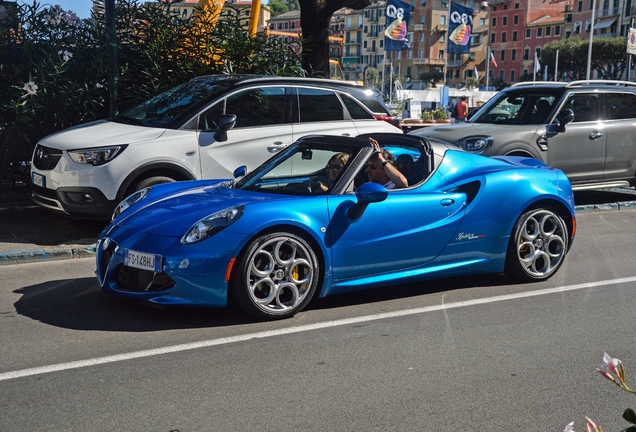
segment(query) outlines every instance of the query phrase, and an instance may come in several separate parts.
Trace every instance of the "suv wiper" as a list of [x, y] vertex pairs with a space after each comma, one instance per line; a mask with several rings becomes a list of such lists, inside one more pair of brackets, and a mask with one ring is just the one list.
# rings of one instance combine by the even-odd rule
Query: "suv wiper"
[[119, 115], [110, 120], [115, 122], [132, 125], [137, 125], [142, 126], [145, 124], [142, 121], [134, 118], [121, 116], [122, 115]]

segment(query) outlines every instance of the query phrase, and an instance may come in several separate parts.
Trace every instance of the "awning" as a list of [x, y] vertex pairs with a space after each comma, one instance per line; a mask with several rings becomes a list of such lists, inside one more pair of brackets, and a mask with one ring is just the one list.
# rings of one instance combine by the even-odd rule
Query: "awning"
[[594, 29], [602, 29], [610, 27], [615, 21], [616, 21], [617, 17], [609, 17], [607, 18], [602, 18], [594, 25]]

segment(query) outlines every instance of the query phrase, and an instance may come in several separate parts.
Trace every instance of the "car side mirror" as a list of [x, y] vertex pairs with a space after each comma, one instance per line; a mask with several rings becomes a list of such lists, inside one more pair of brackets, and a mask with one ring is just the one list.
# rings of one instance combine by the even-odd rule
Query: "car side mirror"
[[348, 210], [348, 217], [353, 221], [359, 219], [369, 204], [384, 201], [388, 196], [388, 190], [382, 185], [376, 183], [368, 182], [360, 186], [356, 191], [356, 197], [358, 202]]
[[566, 125], [574, 120], [574, 112], [570, 109], [563, 109], [557, 116], [558, 125], [557, 126], [557, 131], [560, 132], [565, 132], [566, 130]]
[[227, 131], [231, 130], [235, 126], [237, 117], [235, 115], [227, 114], [219, 116], [216, 122], [217, 124], [217, 131], [215, 132], [214, 139], [219, 142], [227, 141]]
[[247, 167], [244, 165], [235, 169], [233, 173], [233, 178], [237, 178], [245, 176], [247, 173]]

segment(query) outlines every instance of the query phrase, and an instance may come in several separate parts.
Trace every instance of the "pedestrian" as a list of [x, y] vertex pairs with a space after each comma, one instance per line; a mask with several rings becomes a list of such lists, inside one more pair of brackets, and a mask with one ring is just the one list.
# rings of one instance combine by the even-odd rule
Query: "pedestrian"
[[455, 121], [455, 122], [459, 123], [460, 122], [465, 122], [467, 121], [467, 117], [468, 109], [466, 101], [466, 96], [462, 96], [456, 107], [457, 115]]

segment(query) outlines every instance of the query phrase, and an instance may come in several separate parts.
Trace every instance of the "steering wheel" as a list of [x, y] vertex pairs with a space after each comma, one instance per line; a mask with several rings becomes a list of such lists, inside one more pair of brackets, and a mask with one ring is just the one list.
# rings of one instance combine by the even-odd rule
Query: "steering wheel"
[[329, 189], [332, 185], [332, 182], [324, 176], [313, 176], [309, 181], [309, 187], [312, 193], [325, 193], [328, 191], [323, 188]]

